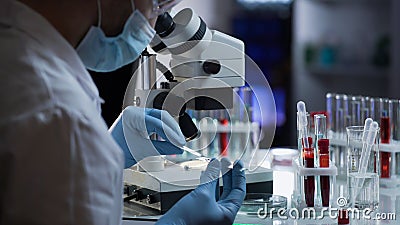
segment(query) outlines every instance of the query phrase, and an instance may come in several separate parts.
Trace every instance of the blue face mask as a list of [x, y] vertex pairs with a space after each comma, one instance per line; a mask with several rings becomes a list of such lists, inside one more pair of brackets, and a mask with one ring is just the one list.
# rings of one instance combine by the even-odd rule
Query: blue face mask
[[135, 10], [125, 23], [122, 33], [115, 37], [106, 37], [100, 26], [101, 12], [99, 8], [99, 26], [92, 26], [77, 48], [77, 52], [86, 67], [91, 70], [98, 72], [108, 72], [113, 71], [136, 60], [151, 41], [155, 34], [155, 30], [151, 26], [146, 18], [142, 14], [139, 10]]

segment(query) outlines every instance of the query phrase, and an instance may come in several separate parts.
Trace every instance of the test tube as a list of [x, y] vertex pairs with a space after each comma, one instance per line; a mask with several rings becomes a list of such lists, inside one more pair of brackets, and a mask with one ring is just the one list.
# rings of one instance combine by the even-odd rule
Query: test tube
[[[229, 149], [229, 134], [226, 132], [220, 132], [219, 135], [219, 145], [220, 155], [223, 156], [228, 156], [229, 152], [230, 154], [228, 147]], [[230, 122], [228, 119], [228, 116], [226, 111], [221, 111], [220, 116], [218, 119], [219, 120], [219, 124], [218, 126], [224, 127], [228, 127]]]
[[387, 98], [379, 98], [379, 110], [380, 114], [378, 114], [382, 117], [384, 115], [388, 116], [389, 112], [389, 109], [388, 105], [389, 103], [389, 99]]
[[[304, 176], [304, 188], [305, 199], [307, 207], [314, 207], [314, 203], [315, 183], [315, 177], [313, 176]], [[310, 148], [304, 148], [304, 166], [307, 168], [314, 168], [314, 150], [311, 146]]]
[[393, 126], [392, 129], [392, 137], [394, 141], [398, 144], [400, 144], [400, 143], [398, 143], [400, 140], [400, 100], [391, 100], [392, 108], [392, 114], [393, 112], [392, 121]]
[[335, 111], [336, 105], [336, 101], [335, 94], [331, 93], [327, 93], [326, 96], [326, 104], [328, 116], [327, 127], [328, 132], [329, 132], [328, 136], [331, 138], [333, 138], [333, 134], [335, 134], [337, 130], [336, 125], [336, 120], [335, 122], [336, 116], [335, 117], [336, 109]]
[[366, 96], [367, 97], [361, 96], [361, 121], [365, 121], [368, 118], [370, 118], [370, 112], [369, 108], [370, 102], [370, 97]]
[[[347, 109], [345, 102], [347, 102], [347, 97], [348, 96], [339, 94], [335, 96], [336, 102], [336, 110], [335, 117], [337, 133], [336, 138], [339, 139], [344, 139], [346, 138], [345, 127], [345, 115], [347, 115]], [[332, 157], [331, 157], [335, 164], [339, 169], [340, 174], [345, 174], [347, 171], [346, 166], [347, 168], [347, 151], [345, 147], [339, 146], [337, 146], [331, 151]]]
[[[233, 91], [233, 96], [234, 94], [233, 101], [233, 105], [232, 109], [229, 110], [229, 115], [231, 119], [231, 122], [232, 130], [235, 130], [235, 127], [238, 127], [244, 121], [240, 121], [241, 109], [244, 105], [240, 97], [240, 88], [234, 88]], [[243, 149], [245, 145], [241, 139], [242, 134], [238, 132], [232, 132], [231, 134], [231, 138], [232, 144], [230, 144], [230, 150], [229, 148], [230, 155], [231, 157], [236, 159], [240, 157], [244, 149]]]
[[380, 121], [380, 131], [381, 143], [385, 144], [389, 144], [390, 143], [391, 135], [391, 117], [393, 113], [391, 108], [393, 104], [388, 104], [390, 103], [389, 99], [385, 99], [381, 98], [379, 100], [379, 106], [380, 118], [376, 121]]
[[[318, 140], [319, 157], [320, 163], [320, 168], [329, 168], [329, 139], [323, 139], [323, 138]], [[321, 176], [320, 179], [320, 185], [322, 204], [323, 207], [329, 207], [330, 182], [329, 177], [330, 176]]]
[[[391, 125], [390, 116], [388, 115], [392, 114], [391, 105], [390, 103], [389, 105], [389, 99], [380, 99], [379, 104], [381, 114], [380, 121], [380, 140], [382, 144], [388, 144], [390, 143], [391, 135]], [[390, 163], [391, 153], [381, 151], [380, 160], [381, 158], [381, 178], [389, 178], [390, 176]]]
[[[303, 162], [303, 156], [304, 158], [303, 150], [303, 146], [302, 142], [304, 137], [303, 138], [303, 134], [300, 128], [299, 121], [299, 113], [297, 113], [297, 127], [298, 145], [298, 149], [300, 153], [299, 156], [301, 165]], [[310, 114], [308, 113], [306, 113], [307, 121], [307, 130], [310, 130]]]
[[248, 119], [246, 118], [242, 118], [247, 115], [246, 114], [245, 112], [241, 112], [241, 121], [247, 121], [252, 122], [253, 120], [252, 116], [253, 110], [253, 93], [250, 87], [243, 87], [242, 89], [241, 87], [241, 92], [245, 108], [242, 110], [247, 110], [247, 113]]
[[[191, 146], [191, 148], [197, 150], [201, 150], [201, 154], [205, 155], [208, 157], [212, 157], [210, 153], [210, 144], [213, 138], [214, 138], [212, 132], [202, 132], [200, 137], [199, 137], [197, 141], [191, 141], [193, 142], [193, 146]], [[210, 122], [209, 115], [206, 111], [201, 110], [197, 110], [193, 112], [197, 121], [198, 127], [202, 128], [211, 126]]]
[[[242, 87], [240, 90], [243, 101], [244, 107], [242, 107], [241, 117], [240, 121], [245, 123], [249, 123], [249, 126], [253, 121], [253, 103], [254, 105], [253, 98], [254, 94], [251, 88], [249, 87]], [[240, 139], [243, 140], [242, 143], [248, 143], [243, 145], [244, 148], [249, 150], [251, 150], [246, 152], [250, 152], [255, 148], [257, 144], [252, 141], [251, 134], [243, 133], [239, 133], [241, 137]]]
[[[320, 167], [320, 160], [319, 162], [320, 156], [320, 149], [319, 140], [324, 139], [326, 139], [327, 135], [326, 122], [326, 116], [323, 114], [316, 114], [315, 116], [314, 114], [315, 139], [314, 157], [315, 163], [315, 167]], [[315, 202], [318, 206], [322, 203], [322, 199], [321, 192], [317, 191], [316, 196]], [[321, 190], [321, 182], [319, 176], [316, 176], [316, 190]], [[322, 180], [325, 182], [327, 178], [329, 180], [329, 177]], [[329, 154], [329, 151], [325, 153]]]
[[[398, 101], [391, 99], [389, 99], [389, 105], [388, 103], [389, 108], [390, 128], [390, 142], [393, 143], [396, 130], [395, 132], [395, 129], [397, 122], [398, 124], [397, 117], [397, 106]], [[393, 153], [391, 154], [390, 167], [390, 176], [393, 177], [397, 175], [397, 153]]]
[[326, 116], [322, 114], [318, 114], [314, 115], [315, 134], [315, 139], [314, 143], [316, 143], [315, 146], [316, 146], [314, 151], [315, 155], [315, 158], [316, 166], [319, 167], [319, 153], [318, 144], [317, 144], [319, 139], [326, 139], [327, 137], [326, 120]]
[[231, 119], [232, 123], [235, 123], [240, 121], [241, 105], [242, 107], [240, 96], [240, 92], [239, 94], [240, 89], [238, 88], [233, 88], [232, 93], [233, 91], [233, 106], [230, 110], [229, 108], [229, 115]]
[[360, 96], [352, 96], [351, 99], [351, 124], [349, 125], [354, 126], [362, 125], [361, 118], [361, 101], [362, 97]]
[[396, 101], [397, 100], [394, 100], [388, 99], [386, 104], [388, 117], [390, 118], [390, 142], [392, 142], [394, 133], [394, 126], [396, 122], [394, 118], [398, 115], [395, 115], [394, 108]]
[[[393, 130], [392, 134], [393, 140], [396, 144], [400, 145], [400, 100], [392, 100], [393, 117], [392, 118]], [[393, 157], [394, 161], [393, 159], [394, 163], [391, 165], [395, 165], [395, 172], [396, 176], [400, 176], [400, 153], [396, 153], [396, 157]]]
[[370, 118], [371, 118], [375, 121], [379, 121], [380, 118], [379, 113], [379, 105], [378, 101], [379, 103], [379, 98], [377, 98], [371, 97], [370, 99], [370, 103], [369, 107], [370, 111]]
[[336, 109], [335, 118], [336, 124], [335, 126], [337, 130], [336, 131], [336, 137], [340, 139], [342, 136], [344, 125], [344, 111], [342, 105], [343, 100], [342, 95], [336, 95]]
[[217, 129], [217, 132], [213, 138], [210, 145], [209, 150], [210, 153], [209, 154], [213, 157], [218, 157], [220, 153], [220, 139], [218, 127], [219, 127], [219, 119], [221, 114], [221, 110], [214, 110], [210, 111], [210, 117], [213, 118], [212, 122], [216, 125]]
[[352, 96], [350, 95], [343, 95], [343, 105], [344, 121], [343, 134], [343, 138], [347, 137], [346, 136], [346, 127], [351, 125], [351, 115], [350, 100]]

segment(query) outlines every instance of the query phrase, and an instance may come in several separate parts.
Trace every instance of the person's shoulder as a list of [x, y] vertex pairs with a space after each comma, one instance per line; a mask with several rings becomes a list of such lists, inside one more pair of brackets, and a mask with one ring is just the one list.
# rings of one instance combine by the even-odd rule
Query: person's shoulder
[[71, 66], [66, 63], [60, 56], [53, 54], [52, 49], [42, 46], [33, 38], [28, 35], [13, 28], [9, 30], [0, 27], [0, 66], [0, 104], [4, 110], [0, 111], [0, 116], [4, 118], [8, 117], [12, 117], [41, 109], [47, 105], [65, 105], [76, 111], [89, 111], [96, 108], [88, 109], [93, 105], [91, 99], [82, 90], [81, 86], [71, 73]]
[[4, 110], [0, 111], [0, 115], [3, 117], [19, 114], [28, 110], [36, 108], [48, 102], [50, 97], [43, 79], [39, 76], [41, 67], [43, 62], [39, 57], [35, 62], [32, 56], [35, 51], [33, 46], [34, 44], [31, 40], [12, 28], [8, 32], [6, 28], [0, 28], [0, 96], [0, 104]]
[[8, 27], [0, 24], [0, 69], [0, 79], [6, 82], [1, 82], [0, 85], [8, 85], [7, 82], [9, 83], [15, 80], [30, 79], [34, 80], [35, 76], [41, 73], [41, 69], [47, 64], [43, 63], [46, 59], [45, 54], [46, 49], [40, 47], [40, 46], [36, 40], [28, 34], [14, 27]]
[[[14, 62], [22, 62], [27, 61], [27, 58], [16, 58], [15, 56], [28, 56], [38, 50], [39, 46], [37, 40], [27, 33], [15, 27], [0, 23], [0, 49], [2, 53], [0, 56], [1, 60], [0, 63], [4, 65], [14, 59], [13, 63]], [[14, 60], [18, 59], [18, 61]]]

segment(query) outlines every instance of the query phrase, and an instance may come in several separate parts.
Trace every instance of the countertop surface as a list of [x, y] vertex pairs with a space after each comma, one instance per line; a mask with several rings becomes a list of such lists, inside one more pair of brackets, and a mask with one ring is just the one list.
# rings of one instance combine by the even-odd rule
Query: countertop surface
[[[290, 207], [291, 205], [290, 200], [294, 187], [294, 173], [292, 168], [285, 166], [274, 167], [267, 159], [261, 166], [273, 169], [273, 194], [287, 197], [288, 201], [287, 214], [280, 216], [276, 214], [272, 216], [263, 214], [261, 210], [260, 216], [254, 215], [249, 216], [239, 212], [235, 220], [235, 224], [243, 224], [282, 225], [286, 224], [291, 225], [325, 225], [338, 224], [337, 211], [333, 210], [332, 213], [325, 213], [324, 216], [317, 216], [309, 218], [306, 215], [303, 219], [301, 216], [302, 210], [297, 210], [300, 216], [296, 218], [296, 210]], [[360, 212], [361, 219], [358, 219], [355, 214], [353, 219], [351, 214], [350, 216], [350, 224], [353, 225], [378, 225], [391, 224], [396, 225], [400, 224], [400, 187], [394, 188], [388, 188], [380, 187], [380, 191], [379, 206], [377, 210], [371, 213], [369, 212]], [[143, 225], [154, 224], [154, 221], [130, 221], [124, 220], [122, 225]], [[344, 188], [339, 179], [337, 181], [338, 188]], [[156, 220], [157, 216], [147, 217], [148, 218]], [[362, 218], [364, 213], [368, 218]]]

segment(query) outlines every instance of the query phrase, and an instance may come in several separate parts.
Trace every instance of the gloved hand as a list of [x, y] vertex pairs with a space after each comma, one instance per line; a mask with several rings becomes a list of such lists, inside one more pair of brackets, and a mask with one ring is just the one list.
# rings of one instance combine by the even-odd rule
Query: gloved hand
[[[121, 114], [110, 129], [111, 134], [122, 149], [125, 157], [125, 168], [128, 168], [145, 158], [149, 156], [179, 154], [184, 153], [179, 147], [185, 145], [186, 141], [177, 123], [171, 115], [166, 111], [154, 109], [141, 108], [133, 106], [128, 106]], [[154, 133], [159, 135], [164, 141], [149, 140], [149, 136]]]
[[[246, 191], [245, 173], [242, 169], [244, 164], [240, 161], [236, 162], [232, 171], [228, 168], [230, 164], [229, 160], [223, 158], [220, 163], [217, 159], [210, 162], [205, 172], [202, 174], [201, 179], [202, 184], [175, 204], [155, 225], [219, 225], [232, 224], [241, 205], [244, 199]], [[215, 193], [221, 168], [222, 166], [222, 171], [227, 173], [223, 174], [223, 192], [220, 198], [217, 202], [215, 198]]]

